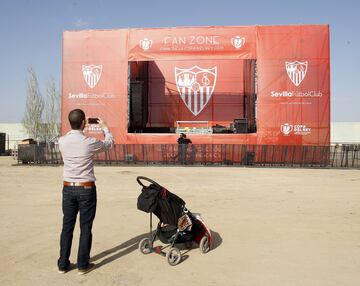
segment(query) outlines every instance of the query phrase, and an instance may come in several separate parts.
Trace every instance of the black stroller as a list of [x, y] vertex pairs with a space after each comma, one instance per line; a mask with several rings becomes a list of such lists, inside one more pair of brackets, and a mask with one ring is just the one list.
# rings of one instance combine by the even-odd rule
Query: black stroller
[[[168, 263], [172, 266], [177, 265], [181, 260], [181, 251], [173, 245], [179, 243], [183, 243], [189, 247], [194, 242], [198, 243], [201, 252], [205, 253], [209, 251], [211, 246], [211, 232], [202, 219], [199, 214], [192, 214], [185, 206], [185, 202], [179, 197], [169, 191], [151, 179], [142, 176], [138, 176], [136, 181], [142, 186], [142, 190], [137, 202], [137, 208], [145, 212], [150, 213], [150, 233], [151, 237], [142, 239], [139, 243], [139, 250], [144, 254], [148, 254], [154, 252], [166, 256]], [[167, 253], [163, 252], [161, 247], [152, 247], [157, 236], [162, 243], [170, 244], [170, 249]], [[152, 212], [160, 219], [156, 231], [152, 233]], [[143, 181], [147, 181], [151, 185], [145, 186]]]

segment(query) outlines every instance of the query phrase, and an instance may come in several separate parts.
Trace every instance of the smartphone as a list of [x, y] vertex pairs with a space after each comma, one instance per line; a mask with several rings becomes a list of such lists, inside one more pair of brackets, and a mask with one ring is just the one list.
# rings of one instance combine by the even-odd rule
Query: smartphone
[[99, 120], [99, 118], [88, 118], [88, 123], [91, 124], [98, 124]]

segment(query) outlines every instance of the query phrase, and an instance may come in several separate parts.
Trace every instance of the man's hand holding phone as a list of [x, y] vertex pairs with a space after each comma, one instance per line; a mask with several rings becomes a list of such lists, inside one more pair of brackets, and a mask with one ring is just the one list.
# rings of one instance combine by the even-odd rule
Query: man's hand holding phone
[[90, 124], [98, 124], [100, 128], [105, 129], [103, 128], [108, 128], [108, 127], [105, 121], [104, 121], [100, 118], [87, 118], [87, 123]]
[[104, 121], [100, 118], [98, 118], [98, 123], [99, 125], [102, 129], [107, 128], [108, 130], [108, 127], [105, 121]]
[[88, 118], [87, 120], [88, 124], [98, 124], [99, 120], [99, 118]]

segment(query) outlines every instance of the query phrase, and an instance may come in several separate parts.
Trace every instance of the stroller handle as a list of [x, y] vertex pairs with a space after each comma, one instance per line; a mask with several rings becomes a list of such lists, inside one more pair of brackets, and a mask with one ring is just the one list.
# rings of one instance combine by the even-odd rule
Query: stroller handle
[[139, 185], [143, 186], [141, 187], [147, 187], [143, 184], [142, 180], [149, 182], [156, 185], [156, 186], [161, 187], [158, 183], [146, 177], [142, 176], [138, 176], [136, 179]]

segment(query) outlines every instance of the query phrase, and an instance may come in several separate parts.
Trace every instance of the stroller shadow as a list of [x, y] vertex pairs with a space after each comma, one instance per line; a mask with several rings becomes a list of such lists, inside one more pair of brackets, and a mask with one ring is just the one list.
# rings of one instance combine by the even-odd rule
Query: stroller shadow
[[[148, 232], [143, 234], [139, 235], [128, 240], [114, 247], [101, 252], [91, 257], [90, 261], [95, 262], [101, 260], [100, 262], [96, 264], [95, 268], [99, 268], [120, 258], [138, 249], [138, 244], [141, 239], [150, 237]], [[211, 230], [212, 240], [212, 246], [210, 251], [212, 251], [219, 247], [222, 244], [223, 240], [218, 232]], [[193, 245], [190, 249], [183, 244], [177, 245], [180, 250], [184, 251], [182, 254], [182, 263], [189, 258], [188, 253], [197, 247]], [[169, 245], [162, 247], [162, 251], [170, 246]], [[76, 268], [76, 263], [75, 265], [70, 268]]]
[[104, 251], [91, 257], [90, 261], [93, 262], [97, 262], [95, 261], [102, 260], [98, 263], [96, 263], [96, 268], [100, 267], [116, 260], [138, 249], [138, 244], [140, 240], [144, 238], [149, 237], [149, 233], [146, 233], [139, 235], [130, 239], [129, 240], [118, 245], [114, 247]]
[[219, 233], [213, 230], [209, 230], [211, 231], [212, 241], [212, 245], [211, 250], [214, 250], [222, 244], [223, 240]]

